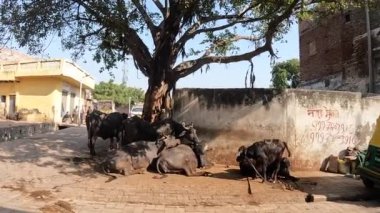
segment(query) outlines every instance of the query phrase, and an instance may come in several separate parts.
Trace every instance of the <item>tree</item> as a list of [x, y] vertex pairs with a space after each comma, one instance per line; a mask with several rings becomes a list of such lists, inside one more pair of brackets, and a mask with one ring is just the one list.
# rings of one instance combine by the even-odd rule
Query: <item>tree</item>
[[102, 100], [113, 100], [117, 106], [125, 105], [128, 103], [128, 99], [130, 98], [135, 102], [139, 102], [143, 101], [144, 97], [144, 91], [141, 89], [129, 87], [126, 87], [126, 86], [113, 83], [113, 81], [108, 81], [110, 82], [99, 82], [101, 83], [95, 85], [94, 94], [95, 99]]
[[[239, 0], [98, 0], [1, 0], [0, 10], [1, 14], [0, 33], [3, 41], [14, 38], [22, 48], [26, 46], [31, 52], [40, 51], [43, 43], [51, 36], [59, 37], [64, 48], [73, 51], [74, 58], [79, 58], [87, 51], [94, 51], [94, 59], [104, 64], [104, 69], [109, 69], [115, 67], [117, 62], [126, 60], [126, 55], [131, 55], [135, 65], [148, 79], [148, 88], [145, 95], [143, 118], [151, 122], [156, 119], [162, 108], [172, 109], [171, 94], [177, 81], [212, 63], [228, 63], [249, 60], [265, 52], [275, 57], [275, 52], [272, 47], [272, 42], [281, 39], [295, 20], [295, 15], [305, 16], [316, 11], [320, 7], [314, 6], [321, 2], [330, 10], [347, 6], [347, 2], [363, 2], [358, 0]], [[190, 43], [196, 39], [201, 40], [197, 45]]]
[[274, 88], [279, 89], [292, 88], [296, 88], [300, 82], [299, 75], [300, 69], [299, 60], [297, 59], [293, 59], [278, 63], [274, 64], [272, 71], [271, 70], [272, 77], [271, 81]]

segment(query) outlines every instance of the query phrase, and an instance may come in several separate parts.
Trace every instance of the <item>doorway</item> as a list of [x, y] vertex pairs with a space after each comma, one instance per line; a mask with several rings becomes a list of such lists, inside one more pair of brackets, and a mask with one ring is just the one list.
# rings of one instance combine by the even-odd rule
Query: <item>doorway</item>
[[13, 116], [16, 112], [16, 96], [14, 95], [10, 95], [9, 98], [9, 108], [8, 115], [9, 115]]

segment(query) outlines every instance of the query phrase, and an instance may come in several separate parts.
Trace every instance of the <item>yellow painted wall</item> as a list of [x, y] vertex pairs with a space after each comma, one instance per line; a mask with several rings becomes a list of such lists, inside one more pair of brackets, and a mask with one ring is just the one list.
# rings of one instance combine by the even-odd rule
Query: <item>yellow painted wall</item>
[[32, 78], [28, 77], [29, 78], [20, 78], [20, 82], [16, 86], [16, 110], [18, 111], [23, 108], [30, 110], [32, 109], [36, 109], [43, 114], [44, 121], [57, 121], [59, 115], [60, 118], [59, 109], [60, 109], [61, 85], [62, 84], [59, 78], [39, 77]]
[[0, 103], [0, 117], [1, 117], [5, 116], [4, 107], [8, 112], [9, 106], [9, 95], [15, 95], [15, 83], [13, 82], [0, 82], [0, 96], [6, 95], [6, 103], [5, 107], [4, 104]]
[[[5, 81], [14, 80], [18, 83], [0, 83], [0, 95], [6, 95], [6, 101], [7, 105], [5, 107], [0, 105], [0, 116], [1, 114], [1, 107], [9, 110], [10, 95], [16, 95], [16, 113], [23, 109], [31, 110], [36, 109], [42, 114], [26, 116], [28, 121], [40, 121], [60, 123], [65, 112], [72, 113], [74, 108], [79, 105], [79, 87], [82, 81], [82, 92], [81, 105], [83, 106], [85, 102], [83, 98], [85, 89], [93, 89], [95, 84], [95, 80], [74, 63], [59, 59], [60, 60], [45, 60], [25, 62], [7, 63], [0, 63], [0, 80]], [[68, 96], [66, 104], [62, 109], [62, 91], [68, 92]], [[74, 98], [70, 94], [75, 94]]]

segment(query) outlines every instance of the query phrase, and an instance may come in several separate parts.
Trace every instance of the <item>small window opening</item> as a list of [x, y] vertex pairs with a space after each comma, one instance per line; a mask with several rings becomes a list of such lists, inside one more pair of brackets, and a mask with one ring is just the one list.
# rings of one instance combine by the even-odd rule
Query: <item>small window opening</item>
[[350, 22], [351, 20], [350, 14], [346, 14], [345, 17], [345, 22]]

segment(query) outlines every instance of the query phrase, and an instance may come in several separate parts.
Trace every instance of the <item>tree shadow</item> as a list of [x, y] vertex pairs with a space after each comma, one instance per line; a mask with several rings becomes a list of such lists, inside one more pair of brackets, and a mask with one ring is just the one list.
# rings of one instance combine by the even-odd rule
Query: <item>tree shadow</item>
[[[357, 201], [380, 200], [380, 192], [379, 188], [369, 189], [365, 187], [361, 180], [339, 174], [329, 173], [317, 171], [298, 171], [291, 174], [300, 179], [296, 182], [288, 180], [281, 179], [276, 183], [266, 182], [268, 183], [261, 183], [261, 179], [256, 178], [255, 180], [250, 179], [252, 188], [263, 187], [269, 189], [277, 189], [283, 191], [285, 190], [303, 193], [302, 198], [305, 202], [312, 202], [321, 200], [326, 201], [342, 202], [349, 201]], [[225, 168], [214, 173], [210, 170], [212, 174], [209, 178], [214, 178], [239, 181], [246, 180], [247, 177], [240, 174], [239, 167], [235, 168]]]
[[72, 127], [43, 134], [37, 134], [33, 136], [16, 140], [4, 142], [0, 142], [0, 162], [5, 162], [15, 164], [19, 164], [30, 163], [39, 167], [52, 167], [62, 174], [70, 174], [85, 177], [95, 178], [98, 174], [94, 171], [99, 163], [106, 157], [109, 144], [109, 140], [98, 139], [95, 146], [97, 152], [97, 156], [92, 157], [87, 146], [87, 132], [85, 127]]
[[31, 211], [26, 211], [14, 209], [4, 207], [0, 207], [0, 212], [5, 213], [28, 213]]
[[232, 168], [230, 169], [226, 169], [222, 172], [218, 172], [214, 173], [211, 172], [211, 176], [209, 177], [221, 179], [234, 180], [240, 180], [245, 178], [245, 177], [241, 175], [239, 169]]
[[314, 176], [306, 177], [302, 177], [297, 183], [297, 189], [303, 192], [308, 195], [310, 195], [313, 197], [305, 197], [305, 202], [313, 202], [312, 198], [317, 199], [324, 199], [327, 201], [359, 201], [374, 200], [380, 198], [380, 191], [376, 188], [370, 189], [365, 187], [361, 180], [356, 179], [342, 175], [338, 174], [331, 174], [327, 175]]

